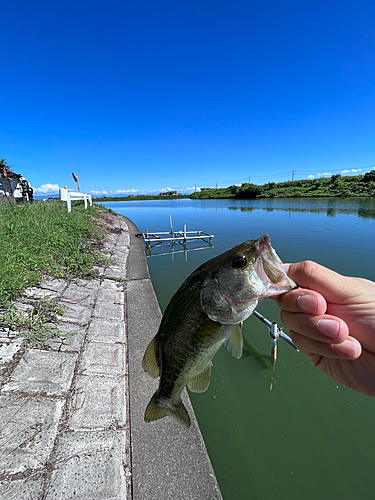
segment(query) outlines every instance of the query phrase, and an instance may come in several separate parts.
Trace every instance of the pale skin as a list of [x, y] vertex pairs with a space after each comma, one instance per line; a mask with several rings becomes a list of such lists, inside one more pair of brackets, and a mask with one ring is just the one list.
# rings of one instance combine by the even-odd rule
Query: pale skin
[[370, 396], [375, 396], [375, 283], [366, 279], [343, 276], [314, 262], [307, 261], [285, 266], [289, 277], [301, 287], [274, 298], [281, 311], [281, 321], [290, 331], [290, 335], [298, 349], [305, 354], [313, 365], [339, 383]]

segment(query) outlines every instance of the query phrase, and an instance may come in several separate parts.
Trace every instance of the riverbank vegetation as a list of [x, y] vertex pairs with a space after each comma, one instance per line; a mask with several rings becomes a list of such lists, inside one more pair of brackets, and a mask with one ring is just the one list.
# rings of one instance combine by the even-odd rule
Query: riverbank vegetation
[[246, 183], [239, 185], [234, 185], [223, 188], [201, 188], [201, 191], [193, 193], [191, 199], [234, 198], [244, 199], [259, 198], [290, 198], [313, 197], [342, 197], [375, 196], [375, 169], [362, 175], [348, 176], [334, 175], [328, 178], [323, 178], [291, 181], [279, 183], [272, 182], [262, 185], [258, 185]]
[[0, 201], [0, 253], [1, 257], [0, 274], [0, 307], [8, 307], [12, 300], [21, 294], [26, 287], [37, 283], [46, 275], [53, 277], [69, 279], [77, 277], [89, 277], [97, 274], [93, 266], [105, 263], [106, 259], [100, 251], [101, 243], [105, 236], [103, 229], [99, 227], [101, 213], [107, 209], [93, 205], [84, 211], [82, 202], [73, 203], [72, 213], [68, 213], [66, 203], [59, 200], [37, 201], [30, 203], [11, 204]]

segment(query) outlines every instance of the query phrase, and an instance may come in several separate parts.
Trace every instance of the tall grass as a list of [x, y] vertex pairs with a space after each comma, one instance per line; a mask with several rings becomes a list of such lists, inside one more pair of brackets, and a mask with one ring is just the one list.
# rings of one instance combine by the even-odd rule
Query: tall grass
[[22, 204], [12, 205], [8, 203], [0, 203], [0, 306], [7, 305], [28, 286], [38, 283], [44, 275], [63, 278], [85, 277], [95, 275], [93, 265], [105, 263], [105, 259], [98, 249], [100, 242], [104, 237], [103, 233], [97, 229], [95, 221], [103, 209], [94, 205], [85, 211], [82, 204], [73, 205], [72, 212], [68, 214], [66, 204], [58, 200], [50, 200]]

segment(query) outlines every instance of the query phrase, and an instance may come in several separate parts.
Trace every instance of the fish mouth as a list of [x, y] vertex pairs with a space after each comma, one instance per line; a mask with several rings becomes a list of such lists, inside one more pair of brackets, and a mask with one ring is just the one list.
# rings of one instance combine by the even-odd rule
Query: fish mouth
[[263, 296], [269, 296], [279, 294], [292, 289], [296, 287], [296, 284], [287, 275], [285, 271], [282, 267], [282, 262], [281, 260], [271, 245], [270, 239], [268, 234], [264, 234], [258, 241], [258, 257], [254, 265], [254, 269], [260, 280], [262, 280], [266, 290]]
[[265, 234], [260, 238], [259, 239], [257, 243], [258, 243], [259, 252], [261, 253], [267, 250], [271, 247], [270, 239], [268, 235], [269, 234]]

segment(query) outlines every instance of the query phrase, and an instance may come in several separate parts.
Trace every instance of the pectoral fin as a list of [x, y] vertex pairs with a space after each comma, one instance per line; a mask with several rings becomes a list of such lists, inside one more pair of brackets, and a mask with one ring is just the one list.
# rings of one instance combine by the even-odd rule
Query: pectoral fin
[[201, 393], [205, 392], [208, 388], [210, 383], [211, 367], [211, 362], [203, 371], [191, 379], [188, 384], [188, 388], [193, 392], [197, 393]]
[[149, 344], [144, 355], [142, 362], [142, 367], [151, 377], [156, 378], [160, 375], [160, 368], [158, 364], [157, 357], [157, 336], [155, 336]]
[[227, 349], [230, 354], [236, 359], [240, 359], [242, 355], [244, 342], [243, 340], [242, 331], [242, 327], [243, 323], [240, 323], [242, 324], [236, 326], [229, 338], [227, 342]]

